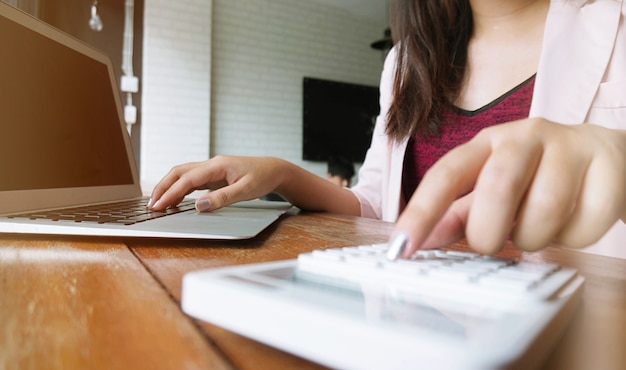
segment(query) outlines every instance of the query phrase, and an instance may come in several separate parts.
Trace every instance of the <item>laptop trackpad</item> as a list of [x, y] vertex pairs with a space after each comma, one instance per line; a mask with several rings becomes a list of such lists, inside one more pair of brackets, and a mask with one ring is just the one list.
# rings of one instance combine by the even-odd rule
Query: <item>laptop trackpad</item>
[[[212, 212], [203, 212], [191, 211], [157, 219], [131, 226], [132, 229], [157, 232], [163, 230], [176, 230], [176, 234], [208, 234], [211, 238], [232, 239], [242, 239], [254, 237], [286, 212], [291, 206], [281, 206], [277, 205], [273, 208], [266, 205], [252, 208], [240, 204], [222, 208]], [[176, 235], [180, 237], [185, 235]]]

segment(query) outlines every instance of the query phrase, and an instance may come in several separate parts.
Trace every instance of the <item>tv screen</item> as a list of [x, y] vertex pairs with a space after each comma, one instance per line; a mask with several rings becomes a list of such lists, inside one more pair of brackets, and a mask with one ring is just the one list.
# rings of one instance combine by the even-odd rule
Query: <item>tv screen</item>
[[345, 157], [355, 162], [362, 162], [369, 147], [376, 118], [379, 112], [379, 87], [305, 77], [303, 81], [303, 159], [314, 161], [327, 161], [329, 157]]

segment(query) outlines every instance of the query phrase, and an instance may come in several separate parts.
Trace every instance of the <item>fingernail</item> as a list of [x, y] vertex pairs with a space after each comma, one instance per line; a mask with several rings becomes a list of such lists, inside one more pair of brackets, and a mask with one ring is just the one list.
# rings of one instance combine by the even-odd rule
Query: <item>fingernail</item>
[[208, 211], [211, 207], [211, 204], [209, 200], [207, 199], [198, 199], [196, 202], [195, 206], [198, 212]]
[[403, 233], [398, 233], [393, 239], [390, 244], [389, 248], [387, 252], [387, 259], [393, 261], [399, 258], [406, 245], [408, 241], [408, 237]]
[[149, 198], [149, 199], [146, 206], [148, 209], [152, 207], [152, 198]]

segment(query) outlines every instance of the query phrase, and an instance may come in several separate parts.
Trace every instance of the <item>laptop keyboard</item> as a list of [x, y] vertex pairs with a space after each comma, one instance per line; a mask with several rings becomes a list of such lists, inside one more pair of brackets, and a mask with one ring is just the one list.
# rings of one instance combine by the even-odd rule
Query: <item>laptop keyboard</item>
[[391, 261], [386, 257], [388, 244], [377, 244], [333, 249], [319, 250], [298, 255], [296, 278], [302, 280], [333, 287], [360, 291], [367, 285], [381, 286], [404, 292], [430, 296], [453, 297], [475, 302], [478, 296], [488, 301], [491, 297], [495, 302], [529, 300], [545, 300], [551, 297], [572, 278], [577, 274], [574, 269], [565, 269], [555, 263], [529, 262], [450, 250], [419, 250], [410, 259]]
[[146, 208], [148, 197], [124, 201], [62, 209], [50, 211], [40, 211], [17, 214], [6, 216], [11, 218], [45, 219], [55, 221], [65, 221], [84, 222], [104, 224], [133, 225], [145, 221], [190, 210], [195, 208], [195, 199], [185, 199], [176, 207], [170, 207], [163, 211], [151, 211]]

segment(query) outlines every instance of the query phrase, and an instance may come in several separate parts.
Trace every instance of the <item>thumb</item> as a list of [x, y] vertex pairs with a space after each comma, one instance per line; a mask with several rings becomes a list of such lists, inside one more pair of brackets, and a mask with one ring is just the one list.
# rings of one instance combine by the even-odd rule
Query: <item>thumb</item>
[[446, 212], [433, 229], [420, 248], [427, 249], [438, 248], [447, 246], [459, 240], [465, 236], [465, 230], [467, 223], [468, 215], [472, 200], [472, 192], [455, 201]]
[[[403, 258], [408, 258], [418, 249], [432, 249], [444, 247], [456, 242], [464, 237], [472, 196], [469, 194], [454, 201], [441, 218], [437, 222], [423, 242], [416, 244], [411, 232], [410, 224], [406, 225], [398, 225], [394, 233], [402, 233], [407, 236], [409, 240], [402, 254]], [[407, 225], [410, 229], [405, 230]]]
[[465, 235], [465, 230], [469, 208], [462, 202], [458, 202], [453, 204], [451, 207], [438, 222], [422, 245], [421, 249], [432, 249], [444, 247], [456, 242], [463, 238]]
[[236, 202], [238, 200], [233, 198], [230, 191], [228, 191], [228, 187], [224, 187], [210, 192], [197, 198], [195, 203], [195, 207], [198, 212], [207, 212], [216, 210]]

